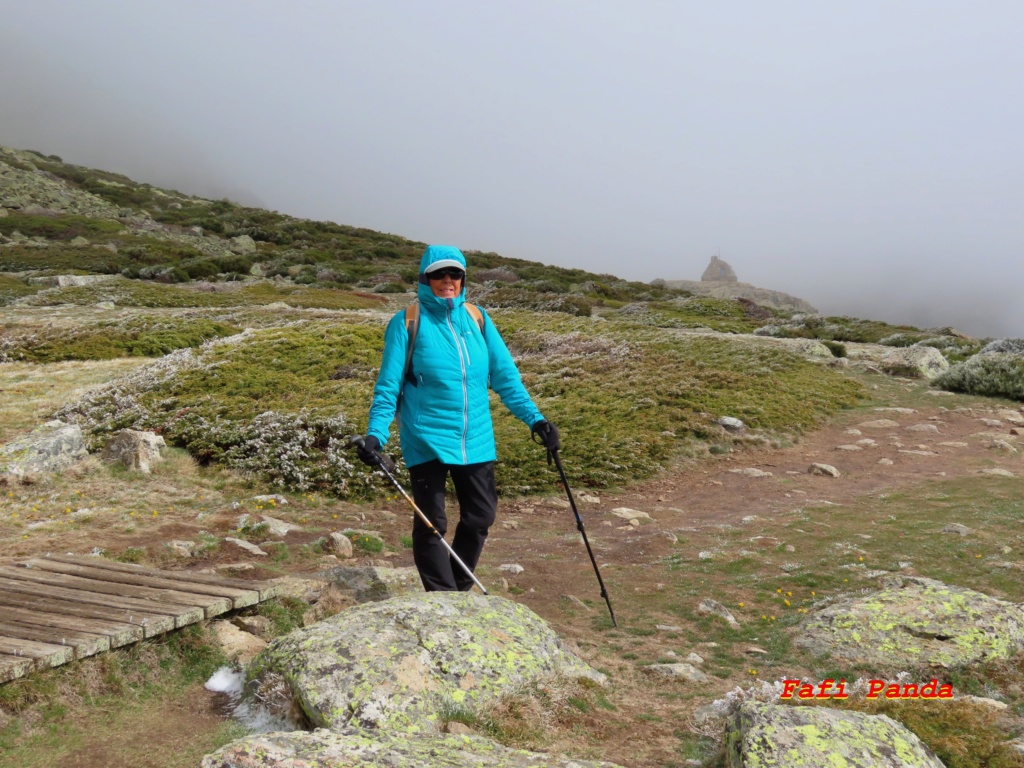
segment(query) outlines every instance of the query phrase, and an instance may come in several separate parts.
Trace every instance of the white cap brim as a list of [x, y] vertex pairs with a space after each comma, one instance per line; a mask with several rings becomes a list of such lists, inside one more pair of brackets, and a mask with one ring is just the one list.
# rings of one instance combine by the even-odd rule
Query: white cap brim
[[428, 274], [435, 271], [448, 267], [453, 267], [463, 271], [465, 271], [465, 266], [459, 261], [452, 259], [444, 259], [432, 263], [424, 270], [424, 274]]

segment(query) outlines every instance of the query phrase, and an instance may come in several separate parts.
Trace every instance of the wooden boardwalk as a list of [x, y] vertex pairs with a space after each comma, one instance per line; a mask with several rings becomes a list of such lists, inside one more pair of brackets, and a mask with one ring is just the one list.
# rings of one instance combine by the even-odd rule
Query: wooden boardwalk
[[60, 665], [150, 637], [236, 609], [253, 605], [276, 595], [276, 586], [263, 582], [252, 582], [203, 574], [164, 571], [100, 558], [51, 555], [0, 567], [0, 684], [36, 671]]

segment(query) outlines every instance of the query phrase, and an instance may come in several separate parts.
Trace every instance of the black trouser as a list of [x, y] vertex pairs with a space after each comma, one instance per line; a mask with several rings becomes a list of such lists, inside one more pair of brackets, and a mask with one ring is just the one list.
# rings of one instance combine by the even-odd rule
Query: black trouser
[[[487, 536], [489, 527], [494, 523], [497, 505], [497, 493], [492, 462], [464, 465], [446, 465], [437, 460], [409, 467], [415, 503], [443, 536], [447, 530], [447, 520], [445, 512], [445, 492], [447, 475], [451, 474], [460, 506], [460, 517], [452, 543], [452, 549], [469, 569], [475, 570]], [[415, 515], [412, 535], [414, 561], [426, 591], [469, 591], [474, 582], [451, 557], [439, 538], [425, 525], [419, 517]]]

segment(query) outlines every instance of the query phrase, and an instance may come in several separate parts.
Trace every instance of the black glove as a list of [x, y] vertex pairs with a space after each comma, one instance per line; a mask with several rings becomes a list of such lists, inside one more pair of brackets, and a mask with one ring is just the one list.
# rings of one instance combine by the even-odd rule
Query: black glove
[[358, 457], [366, 464], [373, 467], [382, 466], [389, 471], [394, 471], [395, 467], [394, 462], [387, 456], [380, 452], [381, 445], [378, 439], [370, 434], [362, 438], [355, 438], [352, 442], [356, 447]]
[[549, 452], [558, 451], [561, 446], [558, 428], [552, 423], [546, 420], [540, 420], [531, 427], [531, 435], [534, 440], [545, 447]]

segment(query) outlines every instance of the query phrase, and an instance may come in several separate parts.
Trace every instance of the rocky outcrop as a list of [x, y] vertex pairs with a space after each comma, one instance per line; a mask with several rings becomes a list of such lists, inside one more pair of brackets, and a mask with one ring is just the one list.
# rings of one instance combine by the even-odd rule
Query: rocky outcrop
[[35, 167], [32, 153], [0, 147], [0, 207], [11, 209], [39, 208], [71, 214], [102, 218], [116, 218], [119, 212], [117, 208], [100, 197], [72, 187], [64, 181], [51, 177]]
[[782, 292], [758, 287], [742, 282], [708, 282], [684, 280], [666, 280], [665, 285], [670, 288], [685, 290], [695, 295], [727, 299], [747, 299], [761, 306], [791, 312], [817, 314], [817, 309], [807, 301]]
[[945, 768], [937, 756], [906, 728], [884, 715], [876, 716], [854, 711], [807, 706], [787, 706], [751, 701], [742, 704], [726, 729], [726, 742], [730, 768], [790, 768], [794, 766], [845, 766], [849, 768]]
[[231, 743], [203, 759], [200, 768], [278, 768], [285, 765], [306, 768], [375, 768], [382, 766], [397, 768], [419, 768], [423, 766], [458, 766], [462, 768], [618, 768], [615, 764], [603, 761], [578, 760], [507, 748], [482, 737], [467, 735], [413, 735], [351, 729], [339, 732], [320, 729], [313, 732], [272, 733], [248, 737]]
[[1009, 658], [1024, 648], [1024, 610], [1021, 606], [993, 598], [981, 593], [922, 577], [903, 577], [900, 584], [868, 596], [837, 603], [811, 616], [801, 628], [795, 643], [818, 655], [829, 654], [833, 661], [865, 665], [882, 670], [920, 668], [934, 666], [961, 667], [984, 660]]
[[716, 256], [712, 256], [708, 266], [702, 275], [701, 282], [722, 282], [735, 283], [739, 281], [734, 270], [728, 263]]
[[950, 367], [948, 362], [939, 350], [931, 347], [907, 347], [894, 349], [881, 360], [879, 367], [885, 372], [891, 375], [913, 378], [924, 378], [930, 380], [934, 379]]
[[87, 455], [80, 427], [55, 420], [44, 424], [34, 430], [28, 435], [0, 448], [0, 475], [7, 474], [19, 477], [39, 473], [57, 472], [72, 465]]
[[103, 460], [114, 463], [119, 463], [129, 469], [138, 471], [144, 474], [151, 474], [152, 466], [163, 459], [161, 451], [167, 446], [163, 437], [154, 433], [129, 429], [124, 429], [114, 434], [104, 447], [102, 455]]
[[584, 677], [603, 681], [603, 677], [566, 649], [548, 625], [527, 607], [499, 597], [460, 592], [435, 592], [356, 606], [316, 624], [274, 640], [250, 667], [251, 692], [259, 691], [265, 681], [283, 680], [313, 726], [337, 729], [355, 726], [399, 731], [403, 733], [435, 731], [441, 710], [452, 703], [469, 707], [496, 701], [500, 696], [529, 683], [557, 677]]

